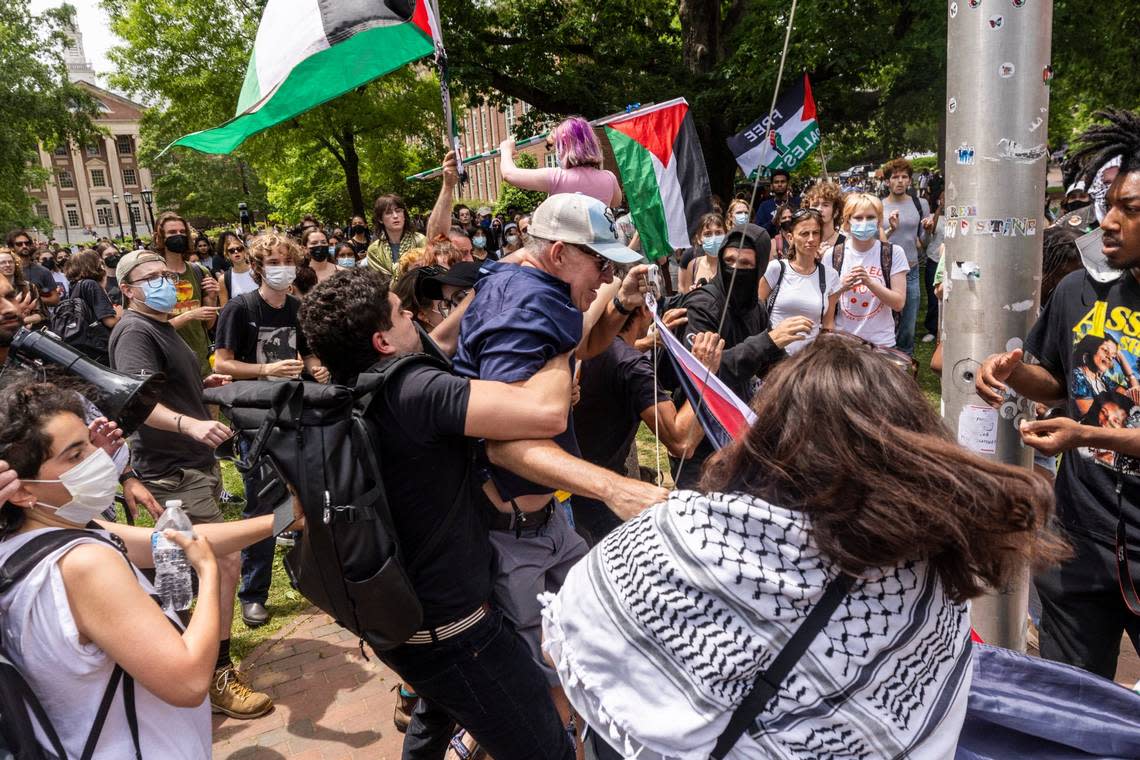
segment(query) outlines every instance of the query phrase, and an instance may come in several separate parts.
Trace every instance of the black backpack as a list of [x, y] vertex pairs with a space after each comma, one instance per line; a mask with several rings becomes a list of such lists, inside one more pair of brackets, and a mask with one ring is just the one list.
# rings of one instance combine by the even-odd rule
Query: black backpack
[[380, 465], [379, 432], [369, 411], [387, 381], [411, 364], [427, 363], [447, 371], [447, 362], [424, 354], [409, 354], [388, 361], [359, 376], [355, 387], [300, 381], [244, 381], [205, 391], [206, 402], [220, 405], [249, 450], [237, 465], [244, 473], [258, 467], [259, 499], [292, 513], [290, 490], [298, 496], [306, 519], [305, 530], [285, 558], [285, 567], [294, 586], [315, 605], [355, 635], [378, 651], [397, 647], [419, 629], [423, 611], [409, 579], [409, 572], [435, 551], [460, 509], [471, 504], [473, 454], [469, 459], [467, 473], [448, 514], [414, 558], [403, 555], [390, 511]]
[[[820, 317], [820, 322], [821, 326], [825, 314], [828, 300], [826, 278], [826, 271], [822, 263], [816, 263], [816, 270], [818, 277], [818, 283], [822, 299]], [[785, 260], [781, 259], [778, 262], [780, 270], [776, 284], [773, 286], [766, 302], [767, 312], [771, 315], [778, 293], [783, 281], [787, 265]]]
[[[93, 312], [84, 299], [75, 295], [62, 301], [56, 306], [48, 324], [48, 329], [63, 341], [93, 360], [105, 366], [109, 366], [109, 347], [110, 329], [94, 316]], [[75, 283], [77, 288], [83, 283]]]
[[[6, 654], [0, 640], [0, 757], [22, 760], [66, 760], [67, 756], [60, 739], [38, 699], [22, 675]], [[6, 593], [49, 555], [79, 538], [95, 538], [115, 547], [126, 556], [124, 547], [90, 531], [74, 529], [60, 529], [46, 532], [29, 540], [0, 565], [0, 594]], [[136, 760], [141, 760], [138, 721], [135, 703], [133, 678], [116, 664], [100, 702], [94, 722], [88, 734], [80, 760], [89, 760], [94, 753], [113, 700], [121, 684], [127, 721], [133, 739]], [[40, 744], [35, 731], [37, 724], [52, 746], [46, 748]]]

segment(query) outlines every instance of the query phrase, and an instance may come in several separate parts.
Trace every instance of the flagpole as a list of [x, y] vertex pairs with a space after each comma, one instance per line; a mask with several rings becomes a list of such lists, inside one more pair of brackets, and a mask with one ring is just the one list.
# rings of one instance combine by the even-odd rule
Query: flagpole
[[446, 135], [458, 162], [459, 182], [464, 183], [468, 180], [465, 164], [462, 160], [462, 151], [458, 131], [453, 112], [449, 88], [449, 77], [446, 51], [443, 43], [438, 4], [437, 0], [427, 0], [427, 5], [430, 11], [430, 24], [435, 50], [435, 61], [438, 68], [440, 83], [441, 101]]
[[829, 181], [829, 175], [827, 165], [826, 154], [823, 143], [823, 131], [819, 124], [817, 116], [817, 129], [819, 129], [820, 135], [819, 148], [822, 166], [823, 176], [825, 181]]
[[[660, 103], [653, 103], [624, 110], [589, 122], [592, 127], [604, 126], [634, 115], [641, 116], [685, 102], [683, 96]], [[460, 162], [463, 167], [496, 157], [500, 152], [498, 148], [476, 154]], [[439, 166], [404, 178], [408, 181], [431, 180], [443, 174], [442, 166]], [[550, 132], [544, 132], [516, 142], [516, 148], [525, 148], [544, 140]]]

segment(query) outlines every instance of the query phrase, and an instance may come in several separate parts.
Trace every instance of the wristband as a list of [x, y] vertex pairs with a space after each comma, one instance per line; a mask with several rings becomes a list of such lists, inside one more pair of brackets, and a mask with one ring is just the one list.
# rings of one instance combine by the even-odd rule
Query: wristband
[[133, 468], [128, 465], [119, 476], [118, 481], [120, 485], [124, 484], [127, 480], [136, 478], [138, 477]]
[[184, 415], [179, 414], [176, 421], [177, 431], [180, 435], [183, 432], [181, 426]]
[[627, 316], [633, 313], [636, 309], [626, 309], [622, 304], [619, 297], [615, 296], [613, 299], [613, 304], [618, 313]]

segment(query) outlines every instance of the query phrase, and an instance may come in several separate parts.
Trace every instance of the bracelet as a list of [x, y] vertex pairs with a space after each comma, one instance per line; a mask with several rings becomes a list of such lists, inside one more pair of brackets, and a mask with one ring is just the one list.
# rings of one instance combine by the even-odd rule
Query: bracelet
[[125, 483], [128, 480], [138, 477], [133, 468], [128, 465], [119, 476], [118, 481], [121, 485]]
[[626, 309], [622, 304], [618, 296], [614, 296], [613, 300], [613, 304], [618, 313], [627, 316], [633, 313], [636, 309]]
[[182, 430], [181, 425], [184, 415], [179, 414], [176, 421], [177, 428], [177, 432], [182, 435]]

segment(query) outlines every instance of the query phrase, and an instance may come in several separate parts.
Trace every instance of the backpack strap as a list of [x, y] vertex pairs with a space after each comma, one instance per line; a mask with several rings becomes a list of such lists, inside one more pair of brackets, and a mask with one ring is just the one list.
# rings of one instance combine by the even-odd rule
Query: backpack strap
[[[11, 671], [15, 677], [9, 678], [0, 677], [0, 682], [11, 685], [11, 696], [18, 698], [19, 702], [27, 706], [55, 752], [57, 758], [66, 758], [66, 752], [60, 739], [38, 699], [16, 667], [0, 650], [0, 675], [5, 671]], [[17, 710], [10, 714], [4, 714], [3, 719], [15, 736], [33, 736], [35, 728], [25, 712]]]
[[232, 269], [226, 269], [223, 275], [223, 279], [225, 286], [227, 297], [231, 299], [234, 298], [233, 292], [232, 275]]
[[891, 280], [892, 276], [891, 272], [893, 265], [893, 251], [894, 245], [889, 242], [880, 241], [880, 264], [885, 284], [888, 290], [891, 288]]
[[741, 703], [734, 711], [727, 726], [719, 737], [709, 760], [722, 760], [778, 693], [780, 686], [792, 669], [807, 651], [813, 641], [824, 628], [838, 606], [847, 595], [854, 581], [853, 577], [842, 572], [828, 584], [821, 599], [810, 612], [766, 670], [758, 674], [749, 692]]
[[817, 262], [816, 267], [821, 296], [820, 329], [822, 327], [827, 305], [828, 296], [827, 292], [826, 275], [825, 265], [821, 262]]
[[784, 259], [778, 259], [777, 262], [779, 265], [779, 272], [776, 284], [773, 287], [766, 302], [766, 307], [769, 314], [771, 314], [772, 309], [775, 304], [780, 287], [784, 278], [786, 265]]

